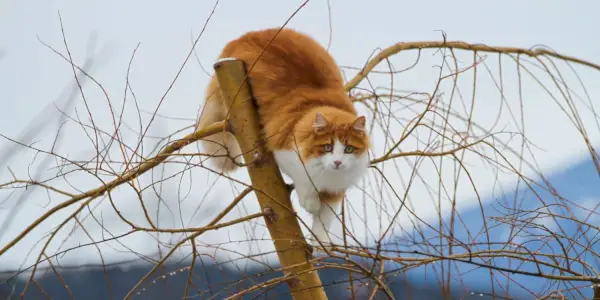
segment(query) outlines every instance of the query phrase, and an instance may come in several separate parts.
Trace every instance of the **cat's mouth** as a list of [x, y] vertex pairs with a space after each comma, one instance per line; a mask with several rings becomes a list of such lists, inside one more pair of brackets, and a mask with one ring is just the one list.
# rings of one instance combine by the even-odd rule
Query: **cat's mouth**
[[342, 171], [346, 169], [348, 169], [344, 166], [332, 166], [330, 169], [334, 171]]

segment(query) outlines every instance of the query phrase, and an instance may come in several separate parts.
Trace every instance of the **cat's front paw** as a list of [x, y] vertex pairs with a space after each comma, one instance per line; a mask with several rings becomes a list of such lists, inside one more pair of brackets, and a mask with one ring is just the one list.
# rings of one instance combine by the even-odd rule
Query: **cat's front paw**
[[300, 205], [304, 209], [311, 214], [316, 215], [318, 215], [320, 211], [321, 206], [321, 202], [320, 200], [317, 195], [317, 197], [302, 197], [299, 199]]

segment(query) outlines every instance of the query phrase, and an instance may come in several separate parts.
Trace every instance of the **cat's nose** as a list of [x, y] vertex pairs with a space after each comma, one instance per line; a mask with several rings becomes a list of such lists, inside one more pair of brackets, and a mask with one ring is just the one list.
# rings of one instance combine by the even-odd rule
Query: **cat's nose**
[[334, 163], [336, 167], [336, 168], [340, 166], [342, 163], [341, 161], [337, 160], [335, 161], [334, 162]]

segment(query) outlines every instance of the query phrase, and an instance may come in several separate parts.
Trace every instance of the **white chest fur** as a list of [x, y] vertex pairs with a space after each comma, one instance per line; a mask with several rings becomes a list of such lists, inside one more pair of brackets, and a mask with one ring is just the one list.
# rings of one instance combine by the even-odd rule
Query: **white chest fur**
[[[284, 150], [274, 151], [274, 156], [281, 170], [292, 179], [295, 186], [295, 190], [298, 195], [300, 206], [313, 215], [313, 220], [312, 231], [317, 239], [321, 241], [328, 241], [329, 237], [327, 233], [330, 225], [336, 218], [336, 211], [334, 211], [327, 205], [322, 205], [319, 196], [319, 192], [341, 192], [345, 191], [357, 182], [367, 170], [369, 161], [366, 152], [363, 156], [348, 155], [344, 154], [340, 144], [336, 143], [332, 152], [321, 157], [313, 158], [303, 162], [298, 152], [293, 150]], [[332, 166], [335, 161], [341, 161], [344, 167], [337, 169]]]

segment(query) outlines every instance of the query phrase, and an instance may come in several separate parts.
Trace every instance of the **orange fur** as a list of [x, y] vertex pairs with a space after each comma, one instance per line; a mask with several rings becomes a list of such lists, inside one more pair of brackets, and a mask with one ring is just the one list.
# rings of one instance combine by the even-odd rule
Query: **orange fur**
[[[358, 155], [368, 150], [369, 144], [366, 132], [352, 129], [355, 122], [364, 122], [364, 117], [359, 117], [351, 101], [343, 89], [343, 78], [338, 66], [325, 49], [309, 36], [290, 29], [273, 28], [264, 30], [249, 32], [230, 42], [223, 49], [220, 58], [235, 58], [244, 61], [249, 71], [249, 81], [259, 112], [263, 128], [264, 139], [269, 150], [290, 149], [296, 143], [302, 151], [302, 159], [323, 154], [323, 145], [337, 138], [345, 144], [352, 145]], [[206, 105], [199, 122], [200, 127], [225, 118], [226, 111], [216, 78], [213, 76], [206, 93]], [[219, 133], [208, 138], [203, 147], [213, 154], [223, 155], [227, 153], [241, 162], [239, 147], [230, 133]], [[230, 159], [223, 157], [211, 158], [219, 169], [226, 172], [237, 168]], [[323, 113], [328, 125], [320, 131], [313, 130], [316, 113]]]

